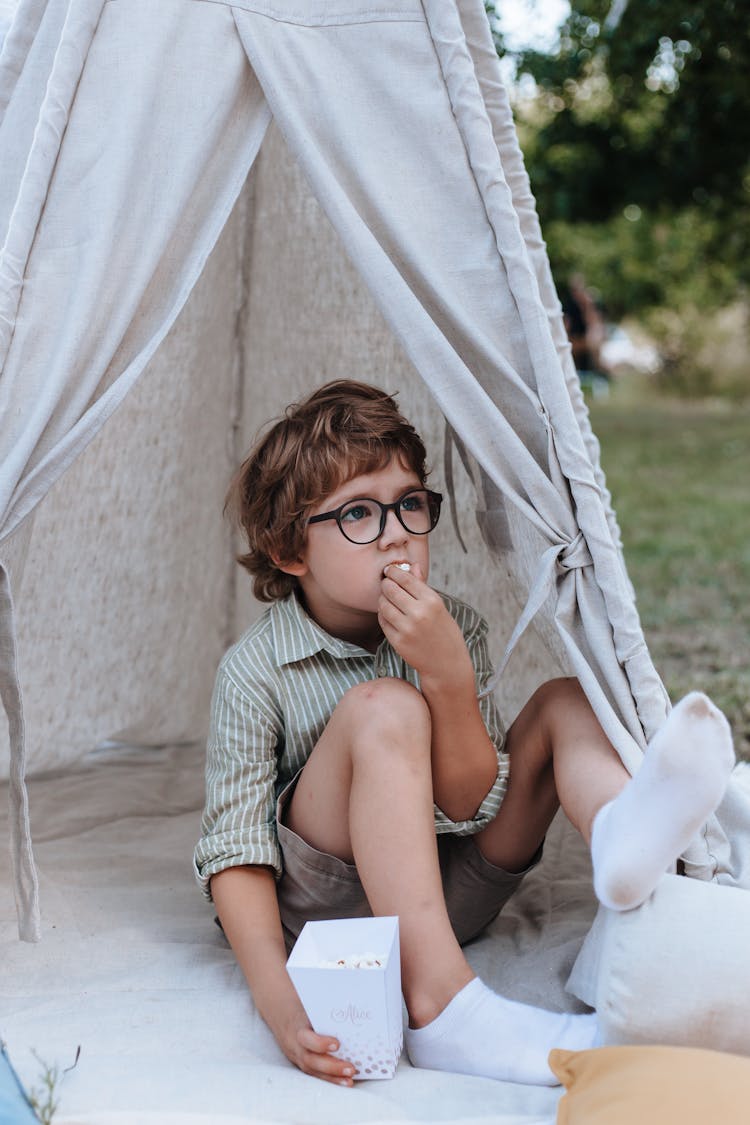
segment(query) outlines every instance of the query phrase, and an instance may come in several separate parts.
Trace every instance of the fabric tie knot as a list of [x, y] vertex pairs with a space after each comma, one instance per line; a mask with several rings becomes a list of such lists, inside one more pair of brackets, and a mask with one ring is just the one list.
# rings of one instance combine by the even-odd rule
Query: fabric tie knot
[[545, 601], [554, 591], [556, 581], [576, 569], [591, 565], [593, 561], [583, 534], [580, 530], [569, 542], [552, 544], [543, 553], [524, 608], [517, 622], [507, 646], [502, 660], [496, 671], [478, 694], [480, 699], [492, 692], [497, 685], [517, 642]]
[[582, 532], [579, 531], [574, 538], [560, 549], [557, 558], [557, 572], [562, 573], [574, 569], [592, 565], [592, 558]]

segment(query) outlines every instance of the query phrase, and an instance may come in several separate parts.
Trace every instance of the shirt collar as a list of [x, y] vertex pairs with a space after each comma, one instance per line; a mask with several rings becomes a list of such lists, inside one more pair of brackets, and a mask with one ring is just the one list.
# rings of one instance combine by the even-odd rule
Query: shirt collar
[[360, 646], [333, 636], [320, 627], [306, 612], [293, 592], [285, 598], [274, 603], [271, 612], [274, 652], [278, 667], [312, 656], [321, 651], [325, 651], [337, 658], [348, 658], [354, 656], [374, 658], [372, 654]]

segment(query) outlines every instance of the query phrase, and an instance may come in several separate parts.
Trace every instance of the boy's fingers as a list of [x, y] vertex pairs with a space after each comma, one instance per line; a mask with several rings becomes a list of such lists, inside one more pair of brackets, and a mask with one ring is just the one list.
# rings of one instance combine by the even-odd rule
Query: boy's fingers
[[402, 612], [407, 612], [410, 606], [414, 605], [415, 599], [413, 594], [397, 583], [390, 581], [386, 578], [383, 583], [381, 601], [383, 603], [392, 605]]
[[327, 1052], [334, 1051], [339, 1048], [339, 1043], [334, 1037], [317, 1034], [311, 1027], [302, 1027], [297, 1033], [297, 1039], [301, 1046], [308, 1050], [318, 1053], [323, 1054]]
[[352, 1081], [356, 1068], [350, 1062], [327, 1055], [310, 1052], [304, 1052], [302, 1069], [311, 1075], [335, 1082], [348, 1084]]
[[350, 1085], [356, 1068], [348, 1061], [334, 1057], [331, 1052], [338, 1049], [338, 1041], [327, 1036], [321, 1036], [308, 1028], [302, 1028], [298, 1033], [298, 1041], [301, 1048], [300, 1069], [311, 1075], [337, 1084]]
[[391, 565], [386, 570], [382, 583], [383, 592], [395, 602], [400, 598], [401, 604], [406, 606], [424, 596], [427, 587], [418, 574], [399, 570], [397, 566]]
[[391, 563], [385, 568], [384, 577], [390, 579], [395, 583], [405, 589], [414, 587], [414, 579], [422, 580], [421, 568], [416, 563], [410, 565], [410, 570], [404, 570], [396, 563]]
[[382, 628], [386, 626], [398, 631], [404, 622], [404, 612], [390, 600], [383, 595], [380, 599], [378, 607], [378, 617]]

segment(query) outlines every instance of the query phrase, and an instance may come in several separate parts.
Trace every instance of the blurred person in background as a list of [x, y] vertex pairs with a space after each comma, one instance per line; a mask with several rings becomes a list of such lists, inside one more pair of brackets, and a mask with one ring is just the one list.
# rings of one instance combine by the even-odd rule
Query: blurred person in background
[[574, 274], [569, 278], [567, 286], [563, 291], [561, 300], [565, 327], [571, 346], [574, 363], [583, 387], [591, 390], [596, 397], [603, 397], [608, 394], [610, 374], [602, 356], [602, 349], [606, 336], [606, 327], [602, 313], [580, 274]]

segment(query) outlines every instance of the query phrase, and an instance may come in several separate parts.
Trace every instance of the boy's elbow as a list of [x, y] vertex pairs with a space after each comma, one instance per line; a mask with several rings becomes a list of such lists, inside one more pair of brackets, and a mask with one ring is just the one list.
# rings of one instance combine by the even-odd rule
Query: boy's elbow
[[495, 783], [497, 776], [497, 761], [493, 765], [489, 765], [473, 772], [472, 776], [467, 778], [465, 771], [445, 783], [441, 787], [441, 794], [445, 797], [440, 801], [437, 788], [435, 794], [435, 802], [445, 815], [455, 822], [471, 821], [475, 819], [484, 801]]

